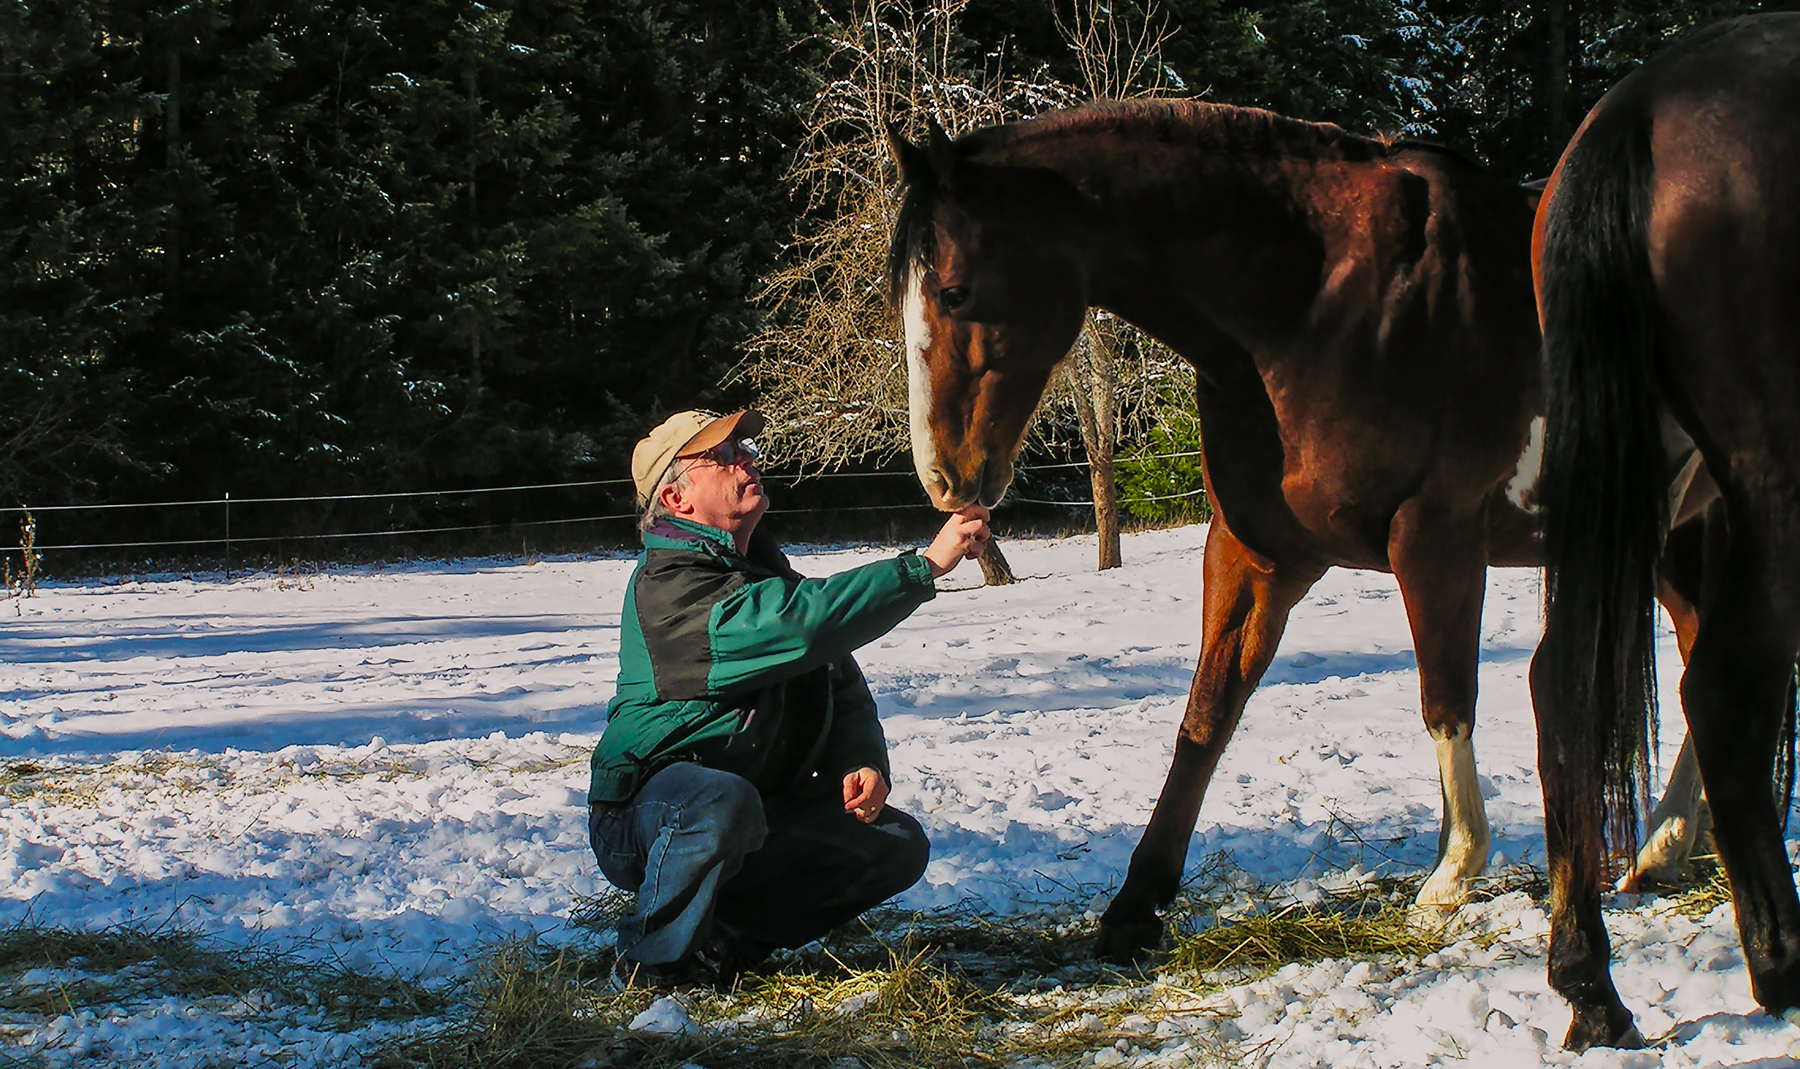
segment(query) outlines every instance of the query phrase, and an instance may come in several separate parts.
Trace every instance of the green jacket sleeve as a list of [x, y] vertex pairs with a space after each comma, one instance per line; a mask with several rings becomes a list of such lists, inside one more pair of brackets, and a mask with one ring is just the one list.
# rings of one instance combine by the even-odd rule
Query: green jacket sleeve
[[911, 553], [894, 559], [880, 561], [820, 580], [777, 576], [744, 584], [713, 605], [708, 631], [712, 662], [707, 681], [709, 692], [723, 693], [768, 685], [838, 660], [892, 629], [936, 593], [927, 561]]

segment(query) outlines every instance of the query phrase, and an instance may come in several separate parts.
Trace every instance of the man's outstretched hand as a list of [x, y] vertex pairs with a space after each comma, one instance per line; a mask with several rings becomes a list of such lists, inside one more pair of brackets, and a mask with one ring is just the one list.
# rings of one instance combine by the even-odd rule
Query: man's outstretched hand
[[987, 522], [990, 514], [987, 508], [978, 504], [971, 504], [951, 514], [931, 544], [922, 554], [930, 565], [934, 579], [950, 572], [961, 560], [978, 558], [986, 549], [990, 536]]
[[872, 823], [882, 810], [889, 793], [889, 785], [878, 771], [872, 768], [864, 767], [846, 775], [843, 784], [843, 796], [846, 810], [865, 823]]

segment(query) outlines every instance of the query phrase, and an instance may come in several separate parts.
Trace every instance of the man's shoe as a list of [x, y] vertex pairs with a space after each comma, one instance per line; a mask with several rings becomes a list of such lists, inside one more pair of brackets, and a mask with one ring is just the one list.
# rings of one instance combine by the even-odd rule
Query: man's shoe
[[632, 961], [621, 956], [615, 959], [609, 978], [609, 985], [617, 993], [629, 990], [682, 991], [698, 987], [717, 986], [719, 975], [716, 963], [706, 961], [697, 953], [676, 962], [652, 964]]
[[743, 973], [753, 969], [767, 960], [773, 951], [773, 945], [745, 934], [721, 922], [715, 922], [712, 938], [696, 952], [696, 956], [712, 963], [722, 983], [730, 983]]
[[672, 963], [645, 964], [616, 956], [609, 982], [616, 992], [631, 989], [660, 990], [685, 990], [697, 987], [727, 988], [734, 984], [740, 975], [766, 960], [772, 951], [770, 944], [745, 936], [723, 925], [717, 925], [711, 938], [682, 959]]

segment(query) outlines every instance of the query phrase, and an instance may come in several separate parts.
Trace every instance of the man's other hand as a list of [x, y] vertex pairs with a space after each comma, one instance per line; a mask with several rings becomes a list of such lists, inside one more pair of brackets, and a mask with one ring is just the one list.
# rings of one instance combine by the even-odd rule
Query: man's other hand
[[922, 554], [929, 562], [934, 579], [950, 572], [961, 560], [978, 558], [985, 551], [990, 535], [988, 526], [989, 510], [978, 504], [972, 504], [951, 514], [931, 544]]
[[882, 810], [889, 793], [889, 785], [878, 771], [872, 768], [864, 767], [846, 775], [843, 782], [843, 794], [846, 810], [865, 823], [872, 823]]

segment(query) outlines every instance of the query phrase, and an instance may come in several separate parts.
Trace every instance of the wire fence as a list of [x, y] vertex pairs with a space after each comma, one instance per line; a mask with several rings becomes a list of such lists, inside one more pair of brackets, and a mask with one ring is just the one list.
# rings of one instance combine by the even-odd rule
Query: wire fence
[[[0, 515], [110, 513], [125, 510], [222, 508], [222, 525], [218, 536], [90, 541], [32, 544], [32, 552], [173, 549], [225, 546], [228, 560], [233, 546], [265, 546], [270, 544], [402, 537], [563, 526], [637, 519], [636, 511], [616, 511], [582, 516], [508, 521], [504, 523], [440, 524], [338, 532], [232, 535], [231, 507], [441, 499], [514, 492], [583, 490], [632, 484], [622, 478], [435, 490], [233, 498], [229, 493], [217, 498], [38, 506], [0, 506]], [[913, 477], [912, 470], [876, 472], [764, 473], [765, 480], [797, 485], [815, 480]], [[771, 509], [769, 514], [858, 513], [920, 509], [922, 502], [894, 503]], [[1009, 495], [1000, 503], [1079, 508], [1093, 507], [1093, 500], [1062, 500]], [[1120, 505], [1200, 498], [1203, 487], [1179, 493], [1118, 498]], [[1115, 465], [1197, 457], [1199, 450], [1115, 458]], [[1089, 467], [1087, 460], [1020, 466], [1020, 473]], [[18, 553], [21, 547], [0, 547], [0, 553]]]
[[410, 491], [354, 494], [271, 497], [233, 498], [228, 494], [220, 498], [154, 502], [137, 502], [46, 506], [0, 506], [0, 512], [28, 512], [37, 513], [226, 505], [321, 502], [438, 497], [546, 489], [577, 488], [630, 483], [629, 479], [614, 479], [425, 491]]

